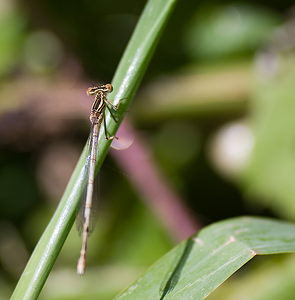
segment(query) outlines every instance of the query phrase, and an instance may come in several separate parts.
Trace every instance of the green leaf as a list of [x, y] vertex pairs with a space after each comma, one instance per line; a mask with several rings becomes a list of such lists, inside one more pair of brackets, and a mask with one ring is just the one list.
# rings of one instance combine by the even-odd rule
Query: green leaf
[[[86, 159], [86, 150], [84, 149], [59, 205], [55, 213], [37, 245], [16, 287], [11, 299], [36, 299], [40, 292], [60, 251], [63, 244], [74, 222], [75, 217], [80, 198], [86, 185], [84, 167]], [[122, 100], [117, 116], [121, 121], [125, 112], [130, 104], [133, 96], [142, 78], [165, 25], [171, 13], [176, 0], [149, 0], [144, 10], [123, 56], [114, 77], [112, 82], [114, 89], [111, 96], [115, 95], [113, 103], [116, 104]], [[101, 131], [99, 142], [99, 154], [97, 160], [97, 170], [101, 165], [107, 153], [111, 142], [105, 140], [103, 132]], [[107, 114], [106, 118], [108, 131], [111, 136], [115, 134], [120, 122], [116, 123]], [[77, 256], [78, 258], [79, 249], [77, 249]]]
[[168, 253], [152, 266], [149, 270], [124, 292], [115, 299], [122, 300], [143, 299], [148, 300], [160, 299], [162, 300], [203, 299], [207, 296], [243, 265], [256, 255], [295, 252], [295, 225], [288, 223], [262, 218], [245, 217], [241, 217], [219, 222], [203, 229], [196, 235], [183, 242]]

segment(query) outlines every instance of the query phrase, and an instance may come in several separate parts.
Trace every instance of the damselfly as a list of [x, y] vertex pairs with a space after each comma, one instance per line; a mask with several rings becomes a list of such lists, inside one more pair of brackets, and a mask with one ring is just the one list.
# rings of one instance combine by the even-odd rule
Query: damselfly
[[92, 204], [94, 186], [96, 159], [98, 143], [99, 133], [102, 122], [104, 122], [104, 127], [105, 137], [107, 140], [111, 140], [114, 138], [113, 136], [109, 137], [107, 131], [105, 115], [105, 109], [108, 109], [113, 119], [117, 122], [117, 121], [112, 111], [112, 109], [116, 111], [119, 104], [116, 106], [109, 102], [106, 97], [108, 93], [112, 92], [113, 88], [111, 84], [104, 85], [88, 88], [87, 93], [88, 96], [94, 96], [95, 99], [92, 106], [89, 118], [91, 124], [90, 133], [90, 142], [88, 158], [88, 162], [89, 166], [88, 171], [88, 180], [85, 200], [83, 204], [82, 210], [83, 216], [82, 239], [82, 245], [77, 265], [77, 274], [83, 274], [85, 270], [86, 261], [86, 257], [87, 243], [89, 233]]

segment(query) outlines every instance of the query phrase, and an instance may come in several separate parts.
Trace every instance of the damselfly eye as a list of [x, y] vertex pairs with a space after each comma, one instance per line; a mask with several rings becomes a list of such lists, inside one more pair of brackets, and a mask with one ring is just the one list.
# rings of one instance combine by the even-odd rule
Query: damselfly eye
[[106, 84], [105, 86], [108, 92], [112, 92], [113, 88], [111, 84]]
[[97, 91], [97, 87], [91, 87], [89, 88], [88, 88], [86, 92], [88, 96], [94, 95]]

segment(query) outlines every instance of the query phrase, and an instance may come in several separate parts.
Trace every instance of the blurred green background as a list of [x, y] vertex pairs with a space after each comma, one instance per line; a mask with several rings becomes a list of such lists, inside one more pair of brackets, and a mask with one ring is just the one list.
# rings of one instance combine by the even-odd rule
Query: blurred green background
[[[152, 263], [171, 248], [175, 243], [202, 227], [215, 221], [239, 215], [263, 215], [291, 221], [295, 220], [295, 43], [295, 11], [291, 1], [251, 2], [203, 1], [184, 0], [179, 2], [164, 33], [133, 104], [127, 113], [129, 125], [145, 150], [133, 150], [143, 157], [143, 162], [136, 167], [147, 173], [144, 157], [148, 157], [148, 165], [154, 172], [156, 180], [145, 179], [146, 190], [136, 180], [136, 170], [125, 166], [129, 150], [119, 151], [113, 150], [104, 163], [99, 178], [97, 221], [89, 242], [86, 276], [78, 277], [75, 271], [81, 240], [74, 227], [41, 294], [39, 299], [110, 299], [129, 284]], [[109, 83], [146, 1], [21, 1], [1, 0], [0, 5], [0, 292], [0, 299], [8, 299], [29, 257], [55, 209], [88, 135], [89, 130], [88, 117], [91, 101], [85, 94], [86, 88], [98, 82]], [[256, 259], [236, 274], [223, 286], [211, 295], [209, 299], [293, 299], [295, 282], [294, 255]], [[154, 181], [166, 189], [166, 193], [152, 195], [148, 190], [156, 190]], [[179, 216], [191, 220], [185, 228]], [[177, 210], [170, 214], [170, 205], [178, 203]], [[168, 198], [163, 203], [155, 201], [156, 196]], [[169, 219], [177, 223], [174, 227], [169, 225]]]

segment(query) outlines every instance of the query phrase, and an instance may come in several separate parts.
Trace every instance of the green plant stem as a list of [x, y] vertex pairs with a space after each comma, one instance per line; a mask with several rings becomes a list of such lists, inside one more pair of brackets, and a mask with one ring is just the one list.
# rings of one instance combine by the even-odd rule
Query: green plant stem
[[[79, 201], [86, 184], [83, 168], [87, 159], [85, 148], [70, 179], [64, 194], [56, 211], [38, 243], [15, 289], [11, 299], [36, 299], [41, 291], [44, 284], [62, 247], [69, 232], [74, 222]], [[149, 0], [144, 10], [118, 67], [112, 82], [114, 90], [111, 95], [115, 95], [114, 104], [117, 104], [122, 98], [122, 103], [116, 117], [121, 120], [117, 123], [111, 120], [108, 113], [106, 117], [107, 125], [107, 129], [110, 135], [114, 135], [119, 126], [124, 113], [130, 104], [132, 99], [148, 65], [163, 29], [173, 9], [176, 0]], [[104, 140], [104, 134], [100, 134], [99, 142], [99, 154], [97, 160], [97, 170], [99, 169], [108, 151], [111, 142]]]

